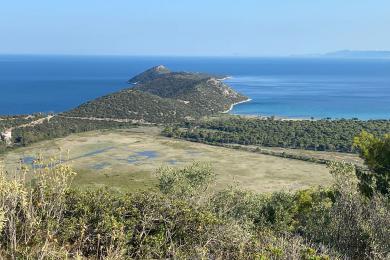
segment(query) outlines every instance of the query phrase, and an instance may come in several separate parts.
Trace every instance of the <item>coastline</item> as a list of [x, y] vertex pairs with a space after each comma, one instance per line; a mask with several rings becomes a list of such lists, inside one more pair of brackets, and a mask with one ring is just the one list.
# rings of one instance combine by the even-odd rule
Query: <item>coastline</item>
[[[296, 117], [291, 117], [275, 115], [271, 116], [267, 115], [260, 115], [252, 114], [254, 115], [248, 114], [232, 114], [232, 113], [229, 115], [238, 116], [243, 118], [254, 119], [261, 119], [266, 120], [272, 118], [275, 120], [284, 121], [315, 121], [322, 120], [319, 118], [314, 118]], [[362, 121], [364, 121], [363, 119]]]
[[232, 104], [228, 110], [221, 112], [221, 113], [225, 114], [230, 112], [234, 107], [236, 105], [252, 101], [251, 97], [250, 99], [249, 97], [248, 99], [243, 101], [237, 102]]
[[219, 81], [223, 81], [234, 78], [231, 76], [227, 76], [225, 77], [216, 79]]

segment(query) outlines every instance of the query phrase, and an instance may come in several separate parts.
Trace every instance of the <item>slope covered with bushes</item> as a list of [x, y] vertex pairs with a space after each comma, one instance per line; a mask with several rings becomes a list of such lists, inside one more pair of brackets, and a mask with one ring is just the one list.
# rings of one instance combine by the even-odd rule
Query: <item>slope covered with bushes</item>
[[329, 166], [335, 182], [330, 188], [314, 188], [293, 193], [281, 192], [269, 194], [258, 194], [233, 187], [220, 191], [211, 191], [216, 176], [210, 166], [196, 163], [184, 168], [160, 168], [157, 173], [159, 191], [151, 191], [129, 194], [118, 193], [105, 189], [84, 191], [72, 190], [69, 185], [74, 175], [70, 167], [59, 164], [53, 168], [53, 160], [45, 167], [39, 158], [31, 183], [24, 178], [27, 169], [23, 167], [17, 179], [9, 179], [2, 170], [0, 176], [0, 255], [5, 258], [56, 259], [83, 257], [90, 259], [165, 259], [169, 258], [244, 259], [386, 259], [389, 255], [390, 224], [389, 219], [390, 207], [388, 198], [377, 194], [368, 199], [359, 192], [353, 166], [340, 163]]
[[210, 115], [228, 110], [233, 104], [247, 99], [246, 97], [236, 92], [216, 78], [210, 75], [198, 73], [178, 72], [171, 72], [164, 67], [158, 66], [147, 71], [133, 78], [129, 82], [135, 84], [133, 87], [90, 101], [70, 111], [62, 114], [67, 116], [78, 117], [112, 118], [119, 119], [126, 119], [150, 123], [168, 123], [181, 122], [187, 119], [196, 119], [206, 115]]

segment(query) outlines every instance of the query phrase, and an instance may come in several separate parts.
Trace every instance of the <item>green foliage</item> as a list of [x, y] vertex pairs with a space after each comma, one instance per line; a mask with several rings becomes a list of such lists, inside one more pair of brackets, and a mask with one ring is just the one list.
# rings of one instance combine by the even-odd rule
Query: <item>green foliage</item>
[[204, 120], [197, 122], [187, 122], [183, 124], [181, 128], [173, 127], [167, 127], [163, 133], [167, 136], [186, 139], [200, 142], [252, 145], [275, 147], [295, 148], [322, 151], [354, 152], [353, 142], [353, 138], [363, 130], [365, 130], [377, 136], [381, 136], [390, 131], [390, 120], [371, 120], [367, 121], [349, 120], [296, 120], [298, 121], [286, 120], [260, 119], [232, 116], [214, 119]]
[[155, 79], [148, 81], [143, 82], [145, 83], [138, 84], [132, 88], [140, 91], [149, 93], [163, 98], [173, 98], [177, 99], [181, 97], [185, 99], [186, 95], [192, 91], [196, 90], [197, 85], [204, 79], [202, 78], [193, 77], [191, 74], [184, 74], [180, 76], [176, 73], [174, 74], [170, 73], [170, 74], [162, 76], [157, 79]]
[[165, 67], [161, 65], [149, 69], [138, 75], [137, 75], [128, 81], [131, 84], [139, 84], [145, 82], [147, 82], [160, 77], [165, 74], [170, 73], [170, 70]]
[[199, 109], [192, 111], [185, 103], [172, 99], [164, 98], [148, 93], [130, 89], [126, 89], [116, 93], [102, 97], [84, 104], [70, 111], [62, 114], [65, 116], [78, 117], [85, 117], [124, 119], [134, 120], [134, 122], [168, 123], [171, 123], [183, 120], [188, 116], [198, 117]]
[[0, 140], [0, 154], [6, 151], [7, 150], [7, 146], [5, 142]]
[[125, 227], [127, 222], [124, 217], [125, 209], [123, 206], [125, 202], [124, 198], [113, 193], [105, 189], [94, 191], [87, 191], [81, 192], [73, 190], [66, 193], [66, 207], [64, 213], [64, 217], [59, 234], [60, 242], [69, 245], [68, 250], [72, 252], [81, 251], [83, 256], [88, 257], [108, 255], [115, 252], [120, 254], [126, 240]]
[[64, 115], [76, 117], [91, 117], [106, 118], [127, 119], [139, 122], [156, 123], [173, 123], [182, 122], [186, 119], [197, 119], [203, 116], [215, 114], [226, 110], [234, 103], [247, 99], [210, 75], [197, 73], [175, 72], [170, 72], [165, 68], [155, 67], [141, 74], [130, 80], [130, 83], [137, 83], [135, 86], [97, 99], [86, 103], [68, 112], [64, 113]]
[[217, 215], [223, 218], [228, 218], [243, 222], [252, 221], [259, 218], [260, 211], [258, 209], [265, 203], [266, 199], [265, 197], [259, 194], [244, 190], [233, 186], [216, 193], [212, 196], [211, 201], [212, 208]]
[[[390, 234], [389, 224], [390, 220], [382, 216], [390, 214], [389, 200], [384, 197], [377, 195], [369, 200], [361, 194], [358, 188], [358, 182], [355, 171], [355, 167], [349, 164], [341, 163], [333, 163], [329, 165], [330, 171], [334, 178], [334, 184], [328, 201], [322, 200], [312, 204], [312, 210], [307, 215], [302, 217], [306, 218], [302, 230], [311, 241], [323, 243], [343, 254], [345, 254], [354, 259], [370, 258], [373, 259], [387, 259], [390, 247], [388, 241]], [[377, 229], [380, 225], [382, 229]]]
[[7, 258], [34, 259], [38, 258], [45, 259], [83, 258], [90, 259], [288, 259], [385, 259], [389, 257], [390, 223], [390, 203], [387, 198], [377, 195], [368, 200], [359, 192], [353, 166], [341, 163], [334, 163], [329, 166], [336, 183], [328, 189], [314, 188], [293, 193], [282, 192], [267, 194], [259, 194], [243, 190], [237, 187], [211, 192], [208, 188], [213, 183], [214, 175], [209, 166], [197, 163], [181, 169], [160, 169], [158, 173], [161, 192], [152, 191], [130, 194], [119, 193], [106, 189], [83, 191], [69, 189], [69, 183], [74, 173], [68, 166], [60, 165], [56, 167], [37, 167], [34, 184], [24, 181], [25, 167], [17, 179], [8, 178], [0, 169], [0, 256]]
[[191, 110], [202, 116], [216, 114], [214, 113], [225, 111], [234, 103], [241, 101], [248, 99], [247, 98], [236, 92], [228, 86], [212, 77], [209, 75], [189, 73], [169, 73], [159, 78], [142, 84], [137, 84], [134, 89], [152, 94], [164, 98], [169, 98], [177, 100], [182, 103], [185, 101], [187, 108], [191, 108]]
[[75, 133], [83, 132], [102, 129], [125, 128], [133, 127], [135, 125], [131, 123], [125, 123], [109, 121], [99, 121], [93, 120], [65, 118], [66, 117], [55, 116], [49, 121], [45, 121], [41, 124], [37, 124], [33, 126], [18, 128], [14, 129], [12, 134], [15, 147], [16, 146], [25, 146], [39, 141], [62, 137]]
[[157, 170], [157, 175], [159, 183], [159, 188], [162, 193], [182, 199], [192, 199], [196, 198], [200, 196], [204, 196], [209, 189], [215, 179], [215, 175], [210, 166], [206, 164], [201, 164], [196, 162], [191, 165], [181, 169], [176, 168], [164, 167]]
[[355, 137], [354, 144], [359, 150], [360, 156], [364, 159], [365, 163], [369, 169], [369, 171], [359, 170], [358, 175], [360, 182], [360, 187], [363, 193], [368, 196], [372, 196], [376, 192], [386, 195], [390, 195], [390, 135], [386, 135], [382, 138], [378, 138], [364, 131], [359, 136]]
[[0, 116], [0, 132], [4, 131], [4, 130], [9, 128], [27, 124], [33, 122], [31, 121], [37, 120], [44, 117], [46, 115], [42, 114], [35, 114], [33, 115], [25, 115], [5, 116]]
[[9, 259], [14, 259], [63, 258], [66, 254], [63, 248], [57, 245], [56, 237], [64, 216], [63, 214], [66, 203], [65, 194], [69, 189], [74, 173], [69, 166], [59, 165], [55, 167], [49, 167], [50, 161], [46, 163], [40, 161], [40, 167], [34, 170], [34, 185], [31, 187], [31, 182], [27, 182], [25, 177], [27, 168], [22, 167], [18, 175], [11, 179], [6, 174], [4, 170], [0, 167], [0, 210], [2, 231], [0, 234], [0, 256]]

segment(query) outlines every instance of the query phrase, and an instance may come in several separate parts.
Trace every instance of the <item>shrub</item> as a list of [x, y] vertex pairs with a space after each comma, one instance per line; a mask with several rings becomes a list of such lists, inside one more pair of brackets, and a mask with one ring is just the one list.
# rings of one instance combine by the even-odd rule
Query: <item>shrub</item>
[[66, 203], [65, 198], [65, 194], [69, 188], [70, 182], [74, 173], [68, 166], [62, 165], [52, 166], [53, 160], [44, 165], [40, 160], [40, 167], [35, 169], [33, 173], [34, 183], [33, 187], [26, 179], [27, 167], [22, 167], [18, 175], [11, 179], [6, 175], [4, 170], [0, 168], [0, 209], [2, 233], [0, 238], [2, 254], [13, 259], [18, 258], [38, 258], [61, 257], [65, 254], [63, 248], [57, 246], [55, 237], [63, 220], [63, 211]]
[[280, 192], [269, 194], [259, 194], [234, 187], [218, 191], [211, 190], [215, 176], [210, 166], [197, 163], [183, 168], [161, 168], [158, 173], [160, 191], [148, 191], [131, 194], [116, 193], [106, 188], [82, 191], [69, 188], [74, 173], [68, 166], [59, 164], [54, 160], [46, 164], [38, 160], [32, 173], [32, 182], [29, 178], [29, 169], [23, 166], [17, 178], [11, 178], [0, 169], [0, 257], [18, 259], [57, 259], [72, 258], [103, 259], [166, 259], [170, 258], [185, 259], [331, 259], [385, 259], [389, 257], [390, 222], [390, 207], [388, 198], [377, 194], [368, 199], [359, 192], [354, 166], [342, 163], [334, 163], [329, 166], [334, 179], [334, 186], [327, 188], [313, 188], [292, 193]]
[[367, 196], [373, 196], [374, 193], [378, 192], [384, 195], [390, 195], [390, 135], [385, 135], [382, 139], [378, 138], [373, 135], [363, 131], [359, 136], [355, 137], [354, 142], [355, 147], [359, 148], [360, 155], [369, 169], [369, 171], [359, 169], [357, 172], [360, 182], [359, 186], [361, 191]]

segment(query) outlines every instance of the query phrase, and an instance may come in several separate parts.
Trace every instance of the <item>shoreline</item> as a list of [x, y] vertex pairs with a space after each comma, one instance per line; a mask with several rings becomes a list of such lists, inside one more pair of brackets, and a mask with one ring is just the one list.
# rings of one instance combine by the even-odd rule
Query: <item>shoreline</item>
[[[230, 115], [235, 116], [252, 119], [268, 119], [273, 118], [274, 120], [287, 121], [314, 121], [323, 120], [320, 118], [315, 118], [297, 117], [292, 117], [276, 115], [266, 115], [248, 114], [236, 114], [230, 113]], [[363, 121], [365, 120], [361, 120], [359, 121]]]
[[231, 76], [227, 76], [225, 77], [216, 79], [219, 81], [223, 81], [234, 78]]
[[238, 102], [232, 104], [228, 110], [221, 112], [221, 113], [225, 114], [230, 112], [234, 107], [235, 106], [239, 104], [240, 104], [252, 101], [252, 100], [251, 98], [247, 98], [249, 99]]

